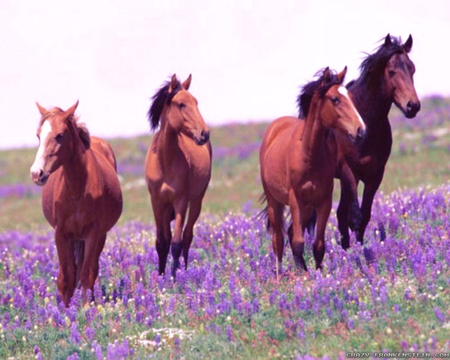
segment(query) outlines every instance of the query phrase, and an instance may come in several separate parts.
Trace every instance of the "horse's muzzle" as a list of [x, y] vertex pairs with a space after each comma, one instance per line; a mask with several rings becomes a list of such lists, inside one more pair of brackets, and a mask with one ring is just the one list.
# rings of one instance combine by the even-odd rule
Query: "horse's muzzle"
[[202, 130], [199, 137], [196, 137], [194, 138], [197, 145], [203, 145], [209, 141], [209, 131]]
[[31, 171], [30, 175], [32, 180], [36, 185], [41, 186], [45, 185], [48, 179], [50, 174], [45, 172], [42, 169], [38, 171]]
[[406, 110], [404, 113], [407, 118], [414, 118], [416, 115], [420, 110], [421, 106], [420, 101], [415, 102], [411, 101], [410, 101], [407, 103]]
[[351, 134], [349, 134], [351, 141], [357, 144], [361, 143], [365, 136], [365, 130], [361, 127], [360, 126], [357, 130], [356, 136]]

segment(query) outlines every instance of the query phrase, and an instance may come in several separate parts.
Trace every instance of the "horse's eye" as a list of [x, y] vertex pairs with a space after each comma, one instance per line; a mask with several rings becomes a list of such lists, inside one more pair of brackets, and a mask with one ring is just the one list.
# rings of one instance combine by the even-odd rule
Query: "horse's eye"
[[332, 97], [331, 100], [334, 105], [338, 105], [340, 102], [339, 98], [337, 97]]
[[63, 138], [63, 133], [58, 133], [55, 137], [55, 138], [59, 143]]
[[389, 73], [388, 74], [391, 79], [396, 73], [395, 71], [391, 70], [387, 72]]
[[177, 104], [180, 110], [181, 109], [182, 109], [186, 107], [187, 106], [183, 103], [179, 103]]

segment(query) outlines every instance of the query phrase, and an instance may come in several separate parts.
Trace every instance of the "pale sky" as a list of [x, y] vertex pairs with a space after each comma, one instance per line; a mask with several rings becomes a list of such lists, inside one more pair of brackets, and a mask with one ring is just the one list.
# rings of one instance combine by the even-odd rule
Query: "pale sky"
[[129, 136], [150, 132], [146, 114], [154, 91], [174, 72], [183, 80], [191, 73], [193, 78], [190, 90], [199, 102], [199, 109], [209, 125], [240, 121], [272, 120], [279, 116], [296, 114], [295, 100], [301, 86], [311, 79], [318, 70], [327, 66], [340, 71], [346, 64], [349, 68], [346, 82], [358, 76], [358, 68], [366, 53], [371, 53], [388, 33], [406, 40], [411, 33], [414, 41], [410, 56], [416, 66], [415, 85], [419, 96], [434, 94], [450, 95], [449, 55], [450, 19], [450, 2], [446, 0], [381, 0], [369, 3], [359, 0], [292, 0], [164, 1], [99, 1], [8, 0], [0, 2], [0, 147], [37, 146], [36, 129], [39, 118], [36, 101], [45, 107], [59, 106], [65, 110], [79, 98], [80, 102], [77, 112], [92, 134], [104, 137]]

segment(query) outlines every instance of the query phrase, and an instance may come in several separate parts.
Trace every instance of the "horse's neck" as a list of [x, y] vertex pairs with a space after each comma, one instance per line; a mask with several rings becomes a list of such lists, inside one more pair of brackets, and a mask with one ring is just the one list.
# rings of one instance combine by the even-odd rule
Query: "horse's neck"
[[312, 159], [317, 155], [321, 153], [320, 149], [325, 145], [325, 137], [326, 129], [323, 125], [319, 116], [320, 107], [315, 103], [310, 109], [306, 118], [303, 132], [301, 136], [301, 140], [302, 144], [304, 150], [303, 153]]
[[184, 152], [180, 143], [180, 138], [181, 134], [169, 126], [166, 122], [162, 128], [161, 128], [158, 140], [158, 151], [161, 162], [166, 166], [169, 166], [174, 163], [174, 159], [180, 156], [184, 156]]
[[72, 193], [77, 194], [81, 192], [84, 192], [87, 184], [88, 173], [87, 164], [87, 156], [86, 151], [84, 151], [82, 147], [84, 145], [80, 142], [74, 145], [73, 152], [68, 162], [62, 165], [63, 170], [63, 174], [66, 184], [68, 190]]
[[358, 111], [369, 129], [378, 127], [388, 120], [388, 115], [393, 101], [391, 97], [386, 96], [382, 91], [381, 86], [381, 80], [369, 82], [367, 78], [361, 77], [352, 84], [349, 89], [353, 96], [353, 101]]

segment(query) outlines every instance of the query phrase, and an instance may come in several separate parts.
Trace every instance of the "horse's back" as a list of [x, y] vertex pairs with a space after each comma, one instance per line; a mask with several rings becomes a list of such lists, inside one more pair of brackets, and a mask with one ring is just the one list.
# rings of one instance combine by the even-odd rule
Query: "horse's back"
[[91, 136], [91, 148], [97, 153], [99, 153], [103, 155], [110, 164], [114, 167], [115, 171], [117, 171], [117, 165], [115, 155], [112, 148], [109, 143], [104, 140], [97, 137]]
[[[100, 206], [106, 214], [104, 218], [106, 223], [110, 223], [106, 227], [112, 227], [117, 221], [122, 213], [123, 205], [123, 201], [120, 183], [117, 173], [117, 167], [115, 155], [109, 143], [102, 139], [95, 137], [91, 137], [91, 146], [92, 154], [95, 159], [93, 162], [97, 168], [91, 170], [93, 173], [91, 179], [94, 182], [98, 181], [100, 183], [93, 186], [100, 186], [101, 196], [103, 200]], [[97, 172], [97, 176], [95, 176], [93, 172]]]

